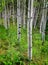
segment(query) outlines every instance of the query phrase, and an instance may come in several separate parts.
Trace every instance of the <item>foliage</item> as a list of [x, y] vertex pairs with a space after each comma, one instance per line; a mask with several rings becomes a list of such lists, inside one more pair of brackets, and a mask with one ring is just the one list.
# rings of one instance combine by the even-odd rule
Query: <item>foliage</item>
[[[10, 28], [8, 28], [8, 30], [6, 30], [3, 26], [0, 26], [0, 33], [2, 33], [2, 36], [0, 35], [0, 39], [2, 39], [2, 40], [0, 40], [0, 46], [2, 41], [2, 46], [0, 47], [0, 51], [1, 53], [0, 53], [0, 65], [1, 63], [7, 65], [9, 64], [9, 65], [13, 65], [14, 64], [15, 65], [17, 63], [18, 64], [18, 63], [21, 63], [22, 64], [23, 63], [23, 65], [24, 65], [25, 61], [27, 61], [28, 64], [28, 61], [27, 61], [27, 53], [26, 52], [28, 52], [26, 50], [29, 47], [27, 46], [27, 38], [26, 38], [27, 36], [26, 35], [27, 35], [26, 29], [24, 29], [22, 28], [22, 30], [21, 30], [22, 32], [21, 33], [22, 35], [21, 35], [21, 42], [20, 42], [20, 46], [19, 45], [17, 45], [19, 43], [17, 42], [17, 33], [16, 33], [17, 31], [16, 30], [17, 28], [16, 26], [14, 26], [11, 24], [11, 27]], [[45, 43], [44, 46], [42, 46], [42, 41], [41, 41], [41, 34], [39, 34], [39, 33], [37, 34], [37, 32], [36, 33], [34, 32], [35, 30], [33, 32], [33, 62], [31, 63], [32, 65], [37, 65], [40, 64], [40, 62], [41, 62], [42, 65], [45, 63], [47, 64], [47, 56], [48, 56], [48, 44], [47, 45], [48, 41], [45, 41]], [[41, 56], [42, 56], [42, 60], [44, 60], [44, 62], [43, 61], [41, 62]], [[4, 31], [4, 34], [3, 34], [3, 31]], [[6, 47], [8, 48], [6, 49]], [[7, 33], [9, 33], [7, 34]], [[26, 41], [24, 42], [24, 41]], [[1, 50], [1, 49], [3, 49]], [[7, 52], [5, 53], [5, 52]], [[41, 54], [43, 54], [41, 55]], [[35, 60], [35, 59], [37, 59]], [[8, 43], [8, 44], [7, 43]], [[6, 45], [7, 44], [7, 45]], [[20, 51], [20, 52], [19, 52]], [[46, 57], [45, 57], [46, 56]], [[40, 60], [40, 61], [39, 61]], [[22, 61], [22, 62], [21, 62]]]

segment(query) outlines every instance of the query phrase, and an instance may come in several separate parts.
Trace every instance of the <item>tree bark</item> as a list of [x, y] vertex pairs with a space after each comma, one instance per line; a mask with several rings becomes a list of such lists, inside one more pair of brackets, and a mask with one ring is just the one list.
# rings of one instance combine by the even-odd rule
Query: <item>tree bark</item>
[[43, 9], [42, 13], [42, 17], [40, 27], [40, 33], [42, 33], [42, 40], [44, 43], [45, 39], [45, 32], [46, 24], [47, 18], [46, 20], [47, 16], [46, 18], [47, 14], [47, 9], [45, 7], [46, 7], [45, 2], [45, 0], [44, 1], [44, 8], [46, 9]]
[[17, 38], [20, 43], [21, 35], [21, 16], [20, 5], [20, 0], [17, 0]]
[[28, 56], [29, 60], [32, 60], [32, 29], [33, 17], [33, 0], [29, 0], [28, 3], [28, 16], [27, 29], [27, 33], [28, 45]]
[[23, 19], [23, 28], [27, 27], [26, 26], [26, 7], [25, 9], [26, 5], [26, 0], [24, 2], [25, 7], [24, 8]]
[[7, 17], [6, 6], [5, 7], [5, 18], [4, 25], [7, 30]]

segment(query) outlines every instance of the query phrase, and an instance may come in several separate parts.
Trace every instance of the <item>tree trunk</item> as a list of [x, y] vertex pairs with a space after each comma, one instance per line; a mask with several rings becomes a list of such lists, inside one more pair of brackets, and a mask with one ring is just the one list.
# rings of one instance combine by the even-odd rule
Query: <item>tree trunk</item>
[[42, 33], [42, 40], [44, 43], [45, 39], [45, 33], [46, 23], [47, 19], [46, 21], [47, 12], [47, 8], [46, 10], [45, 6], [46, 8], [45, 4], [45, 0], [44, 1], [44, 7], [45, 9], [43, 9], [41, 22], [40, 27], [40, 33]]
[[10, 22], [9, 17], [10, 17], [8, 5], [7, 3], [7, 26], [10, 27]]
[[14, 2], [13, 4], [13, 25], [15, 25], [15, 21], [14, 14], [15, 10], [14, 12]]
[[26, 26], [26, 7], [25, 9], [26, 5], [26, 0], [24, 2], [25, 7], [24, 8], [23, 19], [23, 28], [27, 27]]
[[27, 29], [27, 33], [28, 45], [28, 56], [29, 60], [32, 60], [32, 29], [33, 17], [33, 0], [29, 0], [28, 3], [28, 16]]
[[21, 35], [21, 17], [20, 6], [20, 0], [17, 0], [17, 38], [20, 43]]
[[5, 7], [5, 18], [4, 25], [7, 30], [7, 17], [6, 6]]

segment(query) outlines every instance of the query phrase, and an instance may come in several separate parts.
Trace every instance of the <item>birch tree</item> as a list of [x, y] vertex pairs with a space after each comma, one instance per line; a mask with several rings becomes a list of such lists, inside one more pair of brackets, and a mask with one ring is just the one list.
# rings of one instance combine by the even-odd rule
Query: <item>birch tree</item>
[[26, 0], [24, 0], [24, 5], [25, 5], [24, 9], [23, 18], [23, 28], [27, 27], [26, 26]]
[[4, 25], [7, 30], [7, 17], [6, 6], [5, 7], [5, 14], [4, 18], [5, 16], [4, 20], [5, 18]]
[[45, 3], [45, 0], [44, 1], [44, 5], [43, 9], [41, 22], [40, 27], [40, 33], [42, 33], [42, 39], [43, 43], [45, 40], [45, 32], [46, 24], [46, 20], [47, 16], [46, 18], [47, 14], [47, 11]]
[[14, 13], [15, 12], [14, 9], [14, 1], [13, 4], [13, 25], [15, 25]]
[[24, 3], [23, 2], [25, 1], [21, 0], [20, 0], [21, 4], [20, 2], [20, 6], [21, 10], [20, 8], [21, 16], [21, 24], [23, 28], [23, 19], [24, 9], [23, 11], [24, 7]]
[[13, 17], [12, 15], [13, 21], [13, 25], [15, 25], [14, 14], [15, 10], [14, 12], [14, 0], [12, 0], [12, 5]]
[[17, 38], [20, 43], [21, 33], [21, 17], [20, 6], [20, 0], [17, 0]]
[[4, 21], [3, 24], [6, 29], [7, 29], [7, 14], [6, 9], [7, 11], [6, 6], [6, 0], [4, 0], [4, 4], [3, 2], [4, 6], [4, 11], [3, 9], [1, 13], [3, 14]]
[[32, 28], [33, 16], [33, 0], [29, 0], [28, 3], [28, 15], [27, 28], [27, 33], [28, 45], [28, 56], [29, 60], [32, 60]]

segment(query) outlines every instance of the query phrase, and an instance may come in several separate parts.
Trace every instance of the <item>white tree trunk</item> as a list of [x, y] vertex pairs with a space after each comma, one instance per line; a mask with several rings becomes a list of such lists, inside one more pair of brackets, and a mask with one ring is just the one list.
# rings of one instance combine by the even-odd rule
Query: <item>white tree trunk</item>
[[21, 17], [20, 6], [20, 0], [17, 0], [17, 38], [20, 43], [21, 33]]
[[7, 30], [7, 17], [6, 6], [5, 7], [5, 18], [4, 25]]
[[44, 1], [44, 7], [45, 9], [43, 9], [41, 22], [40, 27], [40, 33], [42, 33], [42, 40], [44, 43], [45, 39], [45, 33], [46, 23], [47, 19], [46, 21], [47, 12], [47, 8], [46, 10], [45, 6], [46, 8], [45, 4], [45, 0]]
[[13, 25], [15, 25], [15, 21], [14, 14], [14, 2], [13, 4]]
[[23, 19], [23, 28], [27, 27], [26, 26], [26, 7], [25, 9], [26, 5], [26, 0], [24, 2], [25, 7], [24, 8]]
[[28, 15], [27, 28], [27, 33], [28, 45], [28, 56], [29, 60], [32, 60], [32, 29], [33, 17], [33, 0], [29, 0], [28, 3]]
[[8, 3], [7, 6], [7, 26], [10, 27], [10, 19], [9, 21], [10, 15], [8, 7]]

